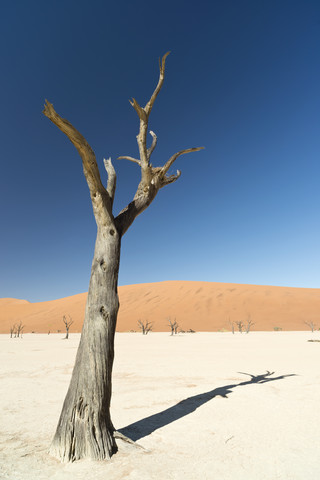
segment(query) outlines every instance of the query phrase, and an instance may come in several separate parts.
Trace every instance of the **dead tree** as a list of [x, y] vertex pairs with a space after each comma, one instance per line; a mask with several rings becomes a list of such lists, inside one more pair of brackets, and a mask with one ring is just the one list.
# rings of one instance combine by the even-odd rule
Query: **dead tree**
[[152, 322], [147, 321], [143, 322], [140, 320], [138, 320], [138, 325], [141, 330], [143, 335], [147, 335], [151, 330], [152, 332]]
[[316, 324], [312, 321], [310, 321], [308, 322], [306, 321], [304, 322], [311, 330], [313, 334], [315, 327], [316, 329]]
[[231, 327], [232, 333], [233, 335], [235, 332], [235, 327], [234, 322], [229, 319], [229, 323]]
[[16, 333], [16, 324], [14, 324], [14, 325], [10, 327], [10, 338], [13, 338], [13, 335], [17, 334]]
[[236, 324], [240, 333], [244, 332], [243, 331], [244, 325], [242, 321], [238, 321], [237, 323], [236, 321]]
[[24, 330], [24, 324], [23, 326], [22, 321], [20, 321], [19, 324], [16, 325], [15, 336], [15, 337], [20, 338], [18, 337], [22, 338], [23, 328]]
[[170, 317], [169, 319], [168, 317], [168, 322], [169, 322], [168, 324], [171, 330], [171, 336], [173, 336], [173, 335], [178, 333], [178, 330], [179, 326], [176, 320], [176, 318], [173, 322]]
[[[73, 321], [70, 315], [68, 315], [69, 317], [69, 321], [66, 316], [65, 314], [63, 317], [63, 323], [65, 324], [66, 330], [66, 337], [65, 335], [64, 339], [68, 339], [69, 335], [69, 329], [70, 327], [73, 323]], [[49, 332], [50, 334], [50, 331]]]
[[251, 328], [254, 324], [254, 322], [252, 321], [250, 316], [249, 316], [246, 323], [245, 327], [247, 335], [249, 333]]
[[68, 120], [62, 118], [55, 110], [52, 104], [46, 101], [43, 113], [67, 136], [77, 150], [81, 158], [85, 177], [87, 181], [97, 227], [97, 234], [81, 339], [78, 350], [70, 384], [63, 406], [59, 422], [50, 450], [51, 454], [63, 461], [72, 461], [83, 458], [89, 458], [98, 460], [107, 459], [117, 450], [115, 439], [115, 429], [110, 418], [111, 378], [114, 355], [114, 339], [119, 303], [117, 290], [121, 239], [134, 221], [153, 201], [160, 189], [175, 182], [180, 176], [180, 170], [175, 174], [168, 174], [170, 168], [181, 155], [200, 150], [203, 147], [184, 149], [174, 154], [161, 167], [154, 167], [151, 162], [151, 156], [157, 144], [157, 135], [151, 131], [152, 143], [147, 148], [147, 137], [149, 117], [153, 106], [163, 84], [165, 75], [165, 63], [169, 52], [159, 61], [160, 71], [158, 83], [149, 100], [143, 108], [134, 98], [130, 102], [139, 117], [140, 125], [137, 141], [139, 149], [139, 159], [128, 156], [118, 157], [133, 162], [141, 168], [141, 178], [133, 199], [117, 216], [113, 215], [113, 205], [116, 187], [116, 174], [110, 158], [103, 162], [108, 175], [107, 187], [103, 185], [94, 152], [83, 136], [78, 132]]

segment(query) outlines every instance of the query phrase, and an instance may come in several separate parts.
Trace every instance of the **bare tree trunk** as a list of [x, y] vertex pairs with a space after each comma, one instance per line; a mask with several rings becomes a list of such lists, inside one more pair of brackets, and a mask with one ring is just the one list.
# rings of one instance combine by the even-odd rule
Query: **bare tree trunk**
[[54, 438], [51, 446], [50, 453], [63, 461], [72, 461], [82, 458], [89, 458], [98, 460], [107, 459], [116, 451], [116, 444], [113, 435], [114, 430], [109, 411], [111, 395], [111, 377], [114, 355], [114, 339], [117, 316], [119, 305], [117, 288], [120, 252], [120, 237], [114, 229], [99, 227], [98, 230], [82, 334], [71, 381]]
[[[110, 415], [111, 378], [114, 354], [114, 337], [119, 306], [117, 289], [121, 239], [133, 222], [152, 202], [160, 189], [175, 182], [180, 176], [180, 170], [175, 174], [167, 174], [174, 162], [182, 155], [201, 150], [202, 146], [185, 149], [173, 154], [162, 167], [154, 167], [150, 161], [151, 155], [157, 144], [157, 135], [151, 131], [152, 145], [147, 149], [148, 120], [155, 100], [163, 84], [165, 72], [165, 62], [169, 52], [159, 62], [160, 71], [158, 84], [145, 107], [141, 107], [135, 99], [130, 102], [138, 114], [140, 121], [139, 133], [137, 139], [140, 155], [139, 159], [126, 156], [118, 157], [134, 162], [141, 167], [141, 179], [133, 199], [115, 218], [113, 214], [113, 204], [116, 187], [116, 173], [110, 159], [103, 161], [108, 175], [107, 187], [103, 185], [94, 153], [87, 141], [73, 126], [68, 120], [62, 118], [55, 110], [52, 104], [46, 101], [44, 109], [44, 113], [69, 139], [76, 148], [82, 160], [84, 174], [88, 184], [94, 214], [98, 229], [82, 334], [70, 385], [66, 396], [57, 428], [50, 450], [51, 454], [63, 461], [72, 461], [83, 458], [99, 460], [108, 459], [116, 451], [115, 432]], [[146, 335], [152, 328], [152, 322], [146, 322]]]

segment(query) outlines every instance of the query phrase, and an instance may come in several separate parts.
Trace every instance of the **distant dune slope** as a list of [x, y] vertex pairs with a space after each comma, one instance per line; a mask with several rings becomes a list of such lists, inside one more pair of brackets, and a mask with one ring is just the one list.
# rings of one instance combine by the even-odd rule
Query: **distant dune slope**
[[[139, 319], [153, 321], [153, 331], [169, 331], [167, 318], [175, 319], [184, 330], [192, 329], [198, 331], [231, 330], [229, 320], [246, 322], [249, 316], [254, 323], [253, 330], [272, 330], [277, 327], [287, 330], [307, 330], [308, 326], [304, 322], [312, 321], [320, 328], [320, 289], [297, 288], [186, 281], [166, 281], [166, 282], [132, 285], [119, 287], [120, 307], [117, 331], [138, 330], [137, 323]], [[30, 303], [25, 300], [10, 299], [6, 298], [0, 299], [0, 333], [8, 333], [12, 324], [22, 321], [25, 326], [24, 331], [42, 333], [64, 331], [63, 315], [68, 314], [73, 318], [74, 322], [70, 329], [71, 333], [81, 331], [87, 294], [83, 293], [71, 297], [39, 303]]]

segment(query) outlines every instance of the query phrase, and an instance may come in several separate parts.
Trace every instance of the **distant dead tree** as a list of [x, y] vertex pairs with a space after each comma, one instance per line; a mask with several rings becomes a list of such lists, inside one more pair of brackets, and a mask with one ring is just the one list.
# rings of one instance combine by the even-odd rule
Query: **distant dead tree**
[[304, 322], [311, 330], [313, 334], [314, 330], [316, 327], [315, 323], [313, 321], [309, 321], [309, 322], [306, 321]]
[[232, 333], [233, 335], [235, 332], [235, 326], [234, 322], [230, 320], [230, 317], [229, 319], [229, 323], [231, 327]]
[[195, 333], [195, 331], [194, 330], [190, 328], [187, 332], [188, 333]]
[[18, 337], [22, 338], [23, 328], [24, 330], [24, 324], [23, 326], [22, 321], [20, 321], [19, 324], [16, 325], [15, 337], [20, 338]]
[[[97, 226], [97, 233], [84, 319], [82, 331], [74, 368], [54, 438], [50, 450], [50, 454], [62, 461], [73, 461], [85, 458], [100, 460], [109, 459], [117, 450], [115, 431], [110, 414], [111, 380], [114, 356], [114, 341], [119, 304], [118, 293], [118, 276], [120, 261], [121, 240], [138, 216], [150, 206], [160, 190], [172, 184], [179, 179], [181, 172], [171, 173], [175, 161], [182, 155], [199, 151], [201, 147], [183, 149], [175, 153], [160, 166], [154, 165], [151, 158], [157, 144], [157, 135], [149, 127], [149, 118], [154, 104], [164, 82], [167, 52], [159, 62], [159, 80], [150, 98], [143, 107], [134, 97], [130, 102], [139, 118], [139, 132], [137, 138], [139, 153], [138, 158], [126, 155], [117, 158], [130, 161], [139, 167], [141, 177], [132, 201], [117, 214], [113, 211], [116, 188], [116, 173], [110, 158], [103, 161], [108, 177], [106, 185], [102, 179], [94, 151], [83, 136], [69, 121], [58, 114], [51, 103], [46, 101], [43, 113], [73, 144], [81, 157], [84, 174], [89, 188], [93, 211]], [[192, 192], [188, 194], [188, 199], [196, 197], [195, 185]], [[147, 145], [148, 130], [152, 139], [151, 146]], [[55, 167], [63, 170], [63, 164]]]
[[237, 328], [238, 326], [238, 330], [241, 334], [243, 331], [244, 325], [242, 321], [238, 321], [237, 323], [236, 321]]
[[171, 330], [171, 336], [173, 336], [173, 335], [178, 333], [178, 330], [179, 326], [176, 320], [176, 318], [174, 321], [169, 318], [168, 319], [169, 324], [168, 324]]
[[16, 324], [15, 324], [11, 326], [10, 329], [10, 338], [13, 338], [13, 335], [17, 334], [16, 333]]
[[249, 316], [246, 323], [245, 327], [247, 335], [249, 333], [251, 328], [254, 324], [254, 322], [252, 321], [250, 316]]
[[73, 323], [73, 321], [70, 315], [68, 315], [69, 319], [69, 321], [66, 316], [65, 314], [63, 317], [63, 323], [65, 324], [66, 330], [66, 337], [63, 339], [68, 339], [69, 335], [69, 329], [70, 327]]
[[141, 329], [143, 335], [147, 335], [151, 330], [152, 332], [152, 322], [146, 321], [144, 322], [140, 320], [138, 320], [138, 324], [140, 329]]

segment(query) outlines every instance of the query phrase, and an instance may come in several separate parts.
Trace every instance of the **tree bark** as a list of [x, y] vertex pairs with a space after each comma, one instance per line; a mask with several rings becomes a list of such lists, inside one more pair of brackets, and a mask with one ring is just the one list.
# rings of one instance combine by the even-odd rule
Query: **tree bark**
[[86, 458], [98, 460], [109, 459], [117, 449], [113, 434], [115, 429], [110, 418], [111, 378], [114, 355], [114, 337], [119, 303], [117, 289], [121, 240], [116, 230], [107, 226], [98, 226], [97, 236], [85, 313], [84, 323], [80, 342], [69, 388], [66, 396], [57, 428], [50, 450], [50, 454], [65, 462]]

